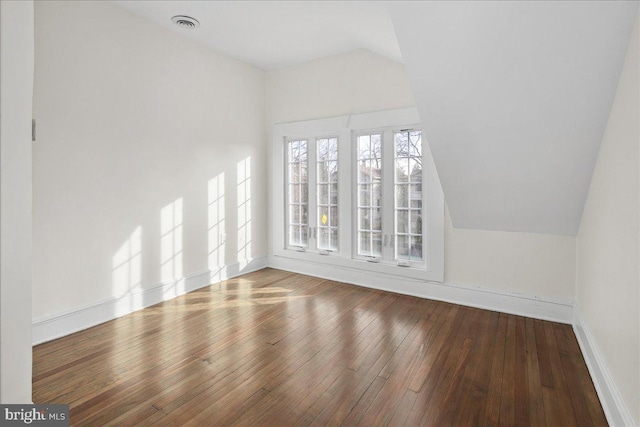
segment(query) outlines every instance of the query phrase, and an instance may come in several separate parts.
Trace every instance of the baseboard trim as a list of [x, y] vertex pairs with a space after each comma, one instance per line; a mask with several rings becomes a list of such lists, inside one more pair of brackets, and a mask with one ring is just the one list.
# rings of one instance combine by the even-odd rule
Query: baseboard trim
[[543, 298], [523, 294], [495, 291], [479, 287], [474, 287], [448, 283], [439, 283], [406, 278], [401, 278], [368, 272], [364, 275], [362, 271], [345, 267], [330, 267], [314, 263], [271, 255], [269, 259], [269, 267], [299, 273], [370, 288], [441, 301], [539, 319], [569, 324], [573, 323], [573, 300]]
[[211, 271], [207, 271], [189, 276], [176, 282], [160, 284], [142, 291], [93, 303], [83, 307], [34, 320], [32, 328], [32, 344], [36, 345], [62, 337], [114, 319], [125, 315], [215, 283], [265, 268], [268, 262], [268, 258], [265, 256], [227, 265]]
[[630, 427], [636, 425], [613, 379], [588, 325], [586, 323], [578, 305], [574, 304], [574, 315], [573, 328], [586, 363], [608, 422], [612, 426], [625, 427]]

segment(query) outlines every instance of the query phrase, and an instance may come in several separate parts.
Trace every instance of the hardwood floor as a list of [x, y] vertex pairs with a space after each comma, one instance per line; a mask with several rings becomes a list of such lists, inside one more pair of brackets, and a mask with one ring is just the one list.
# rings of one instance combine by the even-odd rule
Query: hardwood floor
[[271, 269], [266, 269], [208, 287], [81, 332], [34, 347], [34, 403], [70, 403], [72, 425], [203, 425], [207, 426], [374, 425], [440, 426], [445, 425], [524, 425], [575, 426], [606, 425], [606, 421], [571, 326], [368, 289]]

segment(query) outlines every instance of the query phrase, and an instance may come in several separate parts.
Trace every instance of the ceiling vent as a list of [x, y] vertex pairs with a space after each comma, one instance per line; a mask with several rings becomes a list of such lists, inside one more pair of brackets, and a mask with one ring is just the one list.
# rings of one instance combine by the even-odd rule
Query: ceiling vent
[[200, 24], [197, 20], [191, 17], [182, 15], [177, 15], [173, 17], [172, 17], [171, 21], [180, 27], [184, 28], [189, 29], [197, 28]]

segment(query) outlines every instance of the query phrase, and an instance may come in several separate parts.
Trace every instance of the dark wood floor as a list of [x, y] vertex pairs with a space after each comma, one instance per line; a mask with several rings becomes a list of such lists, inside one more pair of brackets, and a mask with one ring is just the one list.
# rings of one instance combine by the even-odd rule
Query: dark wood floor
[[215, 285], [34, 348], [34, 403], [70, 403], [73, 425], [205, 425], [209, 426], [374, 425], [440, 426], [447, 425], [530, 425], [569, 426], [607, 425], [571, 326], [383, 292], [270, 269], [266, 269]]

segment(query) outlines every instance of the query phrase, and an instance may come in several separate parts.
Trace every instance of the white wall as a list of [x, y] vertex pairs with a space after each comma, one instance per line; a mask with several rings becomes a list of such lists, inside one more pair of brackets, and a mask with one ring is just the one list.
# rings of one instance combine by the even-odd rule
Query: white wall
[[[267, 106], [267, 126], [280, 123], [329, 117], [348, 114], [415, 106], [404, 65], [364, 50], [357, 50], [351, 52], [313, 61], [299, 65], [268, 72], [266, 80]], [[549, 298], [572, 299], [575, 276], [575, 238], [569, 237], [537, 234], [453, 229], [447, 212], [445, 220], [445, 282], [506, 292], [512, 292]]]
[[488, 289], [505, 292], [511, 292], [556, 299], [573, 300], [573, 286], [575, 279], [575, 238], [571, 237], [545, 234], [459, 229], [453, 228], [447, 211], [445, 222], [445, 282], [449, 283], [478, 286]]
[[631, 40], [604, 136], [601, 145], [577, 239], [577, 269], [576, 292], [577, 308], [581, 313], [585, 329], [590, 331], [595, 349], [599, 353], [636, 425], [640, 425], [640, 283], [639, 278], [640, 242], [639, 177], [640, 133], [639, 129], [640, 107], [639, 67], [640, 45], [639, 22], [638, 19]]
[[[38, 139], [34, 149], [34, 321], [167, 283], [176, 283], [176, 288], [185, 287], [182, 278], [226, 268], [242, 269], [249, 259], [266, 255], [266, 185], [264, 129], [264, 72], [206, 48], [108, 2], [36, 2], [34, 114], [38, 121]], [[237, 168], [248, 166], [250, 191], [238, 186], [246, 174]], [[218, 224], [217, 212], [219, 207], [225, 223]]]
[[353, 114], [414, 106], [414, 102], [404, 66], [400, 63], [391, 60], [363, 49], [359, 49], [343, 54], [328, 57], [268, 72], [266, 81], [267, 105], [267, 125]]
[[31, 215], [32, 205], [31, 178], [32, 164], [31, 127], [34, 55], [34, 6], [32, 1], [10, 2], [2, 1], [0, 5], [0, 110], [1, 114], [0, 133], [0, 358], [0, 404], [31, 403], [32, 354], [31, 345], [31, 282], [32, 232]]

